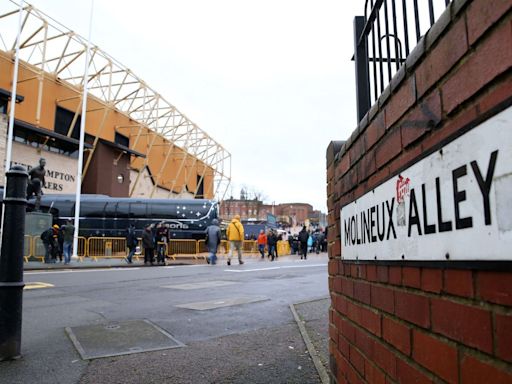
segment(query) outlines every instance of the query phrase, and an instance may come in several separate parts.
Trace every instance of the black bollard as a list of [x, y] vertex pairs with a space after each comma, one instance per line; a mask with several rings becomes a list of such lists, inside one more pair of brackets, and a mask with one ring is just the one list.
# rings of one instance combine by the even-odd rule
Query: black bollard
[[3, 203], [4, 215], [4, 221], [2, 231], [2, 245], [0, 255], [0, 361], [4, 360], [13, 359], [20, 357], [22, 320], [22, 298], [24, 285], [23, 280], [23, 256], [25, 225], [27, 179], [28, 175], [25, 169], [20, 166], [14, 166], [7, 172], [6, 193]]

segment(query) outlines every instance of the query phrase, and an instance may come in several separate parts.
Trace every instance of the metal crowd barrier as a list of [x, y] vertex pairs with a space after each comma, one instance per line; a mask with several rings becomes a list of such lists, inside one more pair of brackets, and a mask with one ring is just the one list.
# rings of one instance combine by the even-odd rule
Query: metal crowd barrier
[[[123, 237], [91, 237], [87, 239], [83, 237], [79, 237], [77, 254], [81, 262], [86, 257], [90, 257], [96, 261], [100, 258], [124, 258], [128, 253], [126, 246], [126, 239]], [[197, 260], [199, 258], [206, 258], [208, 255], [208, 250], [206, 246], [205, 240], [171, 240], [167, 243], [157, 243], [157, 245], [164, 245], [166, 255], [174, 260], [179, 257], [187, 258], [192, 257]], [[24, 248], [24, 261], [27, 262], [32, 258], [40, 259], [41, 263], [44, 261], [45, 249], [42, 241], [39, 236], [33, 236], [25, 235]], [[259, 254], [257, 242], [254, 240], [244, 240], [242, 246], [242, 252], [245, 257], [258, 256]], [[227, 258], [230, 248], [230, 242], [226, 240], [222, 240], [218, 248], [217, 256]], [[288, 241], [278, 241], [277, 247], [278, 255], [286, 255], [290, 254], [290, 247]], [[144, 251], [142, 245], [141, 239], [138, 239], [138, 250], [134, 256], [137, 260], [143, 255]], [[157, 249], [154, 250], [156, 255]]]
[[24, 235], [24, 246], [23, 257], [25, 262], [28, 262], [30, 257], [32, 256], [32, 246], [33, 248], [32, 241], [32, 237], [28, 235]]
[[87, 248], [88, 256], [93, 258], [96, 262], [99, 258], [123, 258], [127, 256], [126, 239], [123, 237], [89, 237], [87, 240]]
[[169, 240], [167, 247], [167, 255], [175, 260], [178, 257], [191, 257], [197, 259], [197, 247], [196, 240]]

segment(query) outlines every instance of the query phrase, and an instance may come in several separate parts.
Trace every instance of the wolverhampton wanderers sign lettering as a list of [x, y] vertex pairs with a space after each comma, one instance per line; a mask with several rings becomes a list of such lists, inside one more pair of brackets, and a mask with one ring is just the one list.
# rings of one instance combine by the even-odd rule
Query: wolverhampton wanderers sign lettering
[[346, 259], [377, 260], [512, 260], [512, 107], [506, 109], [413, 165], [394, 178], [387, 181], [341, 209], [342, 258]]

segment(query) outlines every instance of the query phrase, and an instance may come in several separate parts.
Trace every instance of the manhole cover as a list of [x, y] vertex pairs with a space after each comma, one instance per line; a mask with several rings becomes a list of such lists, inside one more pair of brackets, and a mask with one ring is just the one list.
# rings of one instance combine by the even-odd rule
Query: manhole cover
[[129, 354], [173, 348], [182, 347], [184, 344], [175, 339], [172, 335], [148, 320], [134, 320], [107, 324], [73, 327], [66, 327], [65, 330], [79, 353], [83, 359], [91, 359]]

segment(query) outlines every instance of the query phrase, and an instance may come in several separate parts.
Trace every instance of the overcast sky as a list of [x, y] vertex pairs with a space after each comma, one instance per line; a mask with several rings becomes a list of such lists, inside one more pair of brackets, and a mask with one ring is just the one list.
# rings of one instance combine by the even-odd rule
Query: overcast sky
[[[228, 150], [232, 155], [232, 189], [227, 192], [238, 199], [241, 186], [264, 193], [267, 203], [306, 202], [326, 212], [325, 150], [330, 141], [346, 139], [356, 126], [355, 86], [353, 61], [353, 17], [363, 13], [364, 1], [313, 0], [95, 0], [92, 27], [92, 42], [131, 70]], [[31, 4], [84, 37], [88, 36], [90, 0], [31, 0]]]

